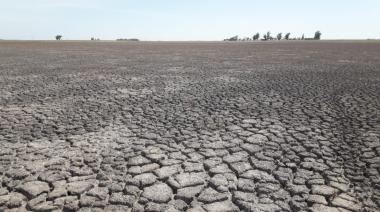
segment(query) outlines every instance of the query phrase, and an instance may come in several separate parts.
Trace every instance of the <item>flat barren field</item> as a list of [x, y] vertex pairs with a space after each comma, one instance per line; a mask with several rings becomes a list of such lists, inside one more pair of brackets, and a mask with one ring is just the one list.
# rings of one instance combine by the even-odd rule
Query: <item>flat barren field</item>
[[371, 41], [355, 42], [348, 41], [242, 42], [225, 43], [219, 42], [73, 42], [67, 41], [49, 42], [0, 41], [0, 211], [203, 211], [212, 212], [235, 211], [337, 211], [380, 211], [380, 42]]

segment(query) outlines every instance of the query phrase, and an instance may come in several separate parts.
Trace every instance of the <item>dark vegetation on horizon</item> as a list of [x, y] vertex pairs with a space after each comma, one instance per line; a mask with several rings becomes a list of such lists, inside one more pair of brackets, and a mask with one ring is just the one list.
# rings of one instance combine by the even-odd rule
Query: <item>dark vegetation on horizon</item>
[[61, 35], [56, 35], [55, 38], [57, 40], [61, 40], [63, 36]]
[[120, 38], [115, 40], [118, 41], [135, 41], [136, 42], [141, 40], [134, 38], [130, 39]]
[[[116, 41], [134, 41], [136, 42], [141, 40], [134, 38], [130, 39], [122, 38], [118, 38], [120, 39], [116, 39]], [[62, 40], [63, 36], [61, 35], [56, 35], [55, 38], [57, 40]], [[101, 39], [99, 38], [91, 37], [90, 40], [93, 41], [98, 41]]]
[[305, 38], [304, 34], [300, 37], [296, 38], [292, 38], [290, 37], [291, 33], [286, 33], [284, 37], [283, 34], [284, 33], [278, 33], [275, 38], [272, 36], [270, 31], [269, 31], [264, 34], [263, 35], [261, 39], [260, 40], [260, 35], [261, 34], [257, 33], [252, 37], [239, 38], [239, 36], [235, 36], [230, 38], [224, 39], [224, 41], [255, 41], [259, 40], [263, 41], [274, 40], [320, 40], [322, 35], [322, 34], [319, 30], [317, 31], [316, 31], [313, 38]]
[[[270, 31], [269, 31], [264, 34], [263, 35], [261, 39], [260, 38], [260, 33], [257, 33], [251, 37], [239, 38], [239, 36], [237, 35], [233, 37], [222, 40], [225, 41], [255, 41], [259, 40], [263, 41], [274, 40], [320, 40], [322, 35], [322, 34], [319, 30], [317, 31], [316, 31], [313, 38], [305, 38], [304, 34], [300, 37], [296, 38], [292, 38], [290, 37], [291, 33], [286, 33], [284, 36], [283, 33], [279, 33], [274, 37], [272, 36]], [[134, 38], [129, 38], [131, 39], [123, 38], [118, 38], [120, 39], [116, 39], [116, 41], [132, 41], [136, 42], [141, 40]], [[57, 40], [62, 40], [63, 36], [61, 35], [56, 35], [55, 38]], [[99, 38], [91, 37], [90, 40], [92, 41], [96, 41], [100, 40]]]

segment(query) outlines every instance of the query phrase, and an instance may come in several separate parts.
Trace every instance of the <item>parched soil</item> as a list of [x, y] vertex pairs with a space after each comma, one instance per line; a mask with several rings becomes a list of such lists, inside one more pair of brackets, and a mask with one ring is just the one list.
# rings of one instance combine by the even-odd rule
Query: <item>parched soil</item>
[[0, 211], [269, 211], [380, 211], [380, 42], [323, 41], [319, 42], [202, 43], [62, 42], [4, 42], [0, 43]]

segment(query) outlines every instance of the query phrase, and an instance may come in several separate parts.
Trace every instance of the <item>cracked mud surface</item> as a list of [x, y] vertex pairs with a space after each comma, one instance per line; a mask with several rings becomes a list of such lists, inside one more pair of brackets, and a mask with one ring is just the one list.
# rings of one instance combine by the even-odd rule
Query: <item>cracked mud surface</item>
[[317, 42], [275, 43], [157, 43], [15, 42], [0, 42], [0, 211], [270, 211], [378, 211], [380, 207], [380, 143], [379, 139], [380, 47], [380, 43]]

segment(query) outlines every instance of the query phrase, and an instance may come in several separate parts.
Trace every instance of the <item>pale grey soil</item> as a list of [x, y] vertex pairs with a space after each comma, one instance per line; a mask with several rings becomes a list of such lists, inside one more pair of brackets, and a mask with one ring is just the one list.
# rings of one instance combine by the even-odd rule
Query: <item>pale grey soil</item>
[[226, 43], [134, 43], [112, 42], [97, 43], [83, 42], [0, 42], [0, 211], [245, 211], [380, 211], [380, 117], [380, 43], [320, 42]]

